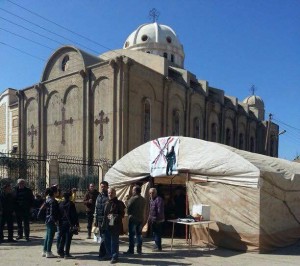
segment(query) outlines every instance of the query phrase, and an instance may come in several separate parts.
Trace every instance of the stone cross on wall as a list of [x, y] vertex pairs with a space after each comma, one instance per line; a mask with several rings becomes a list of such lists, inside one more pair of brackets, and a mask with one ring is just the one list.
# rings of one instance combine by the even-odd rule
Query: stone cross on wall
[[107, 117], [104, 118], [104, 113], [102, 109], [100, 113], [99, 114], [99, 118], [101, 119], [96, 119], [94, 123], [95, 123], [97, 127], [98, 123], [100, 125], [99, 134], [99, 139], [101, 142], [104, 138], [103, 131], [103, 126], [104, 124], [108, 124], [109, 120], [109, 118]]
[[73, 124], [73, 120], [71, 116], [70, 118], [66, 120], [65, 117], [65, 109], [63, 106], [61, 110], [62, 112], [62, 120], [60, 121], [56, 121], [55, 120], [54, 125], [57, 126], [61, 125], [62, 127], [62, 137], [61, 144], [65, 145], [65, 125], [67, 124], [71, 124], [71, 125]]
[[31, 136], [31, 147], [33, 150], [34, 146], [34, 136], [38, 135], [37, 134], [37, 130], [35, 129], [33, 124], [32, 124], [29, 131], [28, 132], [28, 136]]

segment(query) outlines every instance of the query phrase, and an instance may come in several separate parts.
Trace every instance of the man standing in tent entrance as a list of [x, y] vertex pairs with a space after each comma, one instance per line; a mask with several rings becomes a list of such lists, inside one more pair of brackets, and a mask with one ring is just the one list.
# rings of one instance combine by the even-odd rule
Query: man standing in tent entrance
[[175, 166], [176, 160], [176, 155], [174, 150], [174, 146], [173, 145], [171, 149], [168, 153], [167, 151], [166, 157], [167, 163], [166, 171], [166, 175], [172, 175], [173, 169], [174, 164]]
[[148, 222], [151, 227], [154, 239], [155, 245], [153, 249], [153, 251], [162, 251], [162, 242], [163, 222], [165, 221], [164, 210], [164, 202], [162, 198], [157, 195], [157, 191], [156, 188], [150, 188], [149, 192], [150, 200], [150, 205]]

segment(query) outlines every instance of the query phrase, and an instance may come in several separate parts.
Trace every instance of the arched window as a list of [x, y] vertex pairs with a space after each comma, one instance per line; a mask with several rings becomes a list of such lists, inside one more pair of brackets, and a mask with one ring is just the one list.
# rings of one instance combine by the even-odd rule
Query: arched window
[[175, 55], [171, 54], [171, 62], [174, 62], [174, 56]]
[[196, 117], [193, 122], [193, 137], [196, 138], [200, 139], [200, 119]]
[[151, 138], [151, 108], [150, 103], [148, 99], [147, 98], [144, 102], [143, 119], [143, 141], [144, 143], [149, 141]]
[[250, 152], [255, 152], [255, 144], [254, 137], [251, 137], [250, 140]]
[[69, 56], [67, 55], [63, 58], [62, 62], [62, 66], [61, 64], [62, 71], [66, 71], [68, 68]]
[[216, 142], [217, 142], [217, 125], [216, 123], [212, 123], [211, 128], [211, 141]]
[[240, 149], [244, 149], [244, 135], [245, 134], [241, 133], [239, 135], [239, 143], [238, 148]]
[[175, 136], [179, 136], [180, 134], [180, 118], [178, 110], [174, 110], [172, 116], [172, 135]]
[[226, 133], [225, 140], [225, 144], [227, 145], [231, 145], [231, 141], [232, 137], [231, 134], [232, 136], [231, 129], [230, 128], [226, 128], [225, 135]]
[[167, 59], [168, 57], [168, 55], [165, 51], [163, 54], [163, 57]]

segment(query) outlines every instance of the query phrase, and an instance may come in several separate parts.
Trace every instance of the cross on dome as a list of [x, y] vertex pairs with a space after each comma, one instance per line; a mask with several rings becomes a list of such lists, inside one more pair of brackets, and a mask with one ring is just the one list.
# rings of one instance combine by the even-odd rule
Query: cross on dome
[[160, 13], [157, 9], [153, 8], [149, 11], [149, 17], [152, 21], [153, 23], [157, 21], [160, 14]]
[[250, 93], [251, 91], [252, 95], [255, 95], [255, 91], [257, 91], [257, 89], [255, 85], [252, 85], [250, 89]]

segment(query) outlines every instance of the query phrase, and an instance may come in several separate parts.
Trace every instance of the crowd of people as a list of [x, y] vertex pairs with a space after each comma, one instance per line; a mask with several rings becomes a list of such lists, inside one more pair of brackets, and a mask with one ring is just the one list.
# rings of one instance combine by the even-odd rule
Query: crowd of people
[[[126, 211], [128, 215], [128, 223], [129, 245], [127, 250], [124, 255], [142, 254], [143, 237], [142, 236], [142, 228], [147, 222], [153, 234], [154, 244], [154, 251], [162, 251], [162, 235], [164, 218], [164, 200], [157, 195], [157, 191], [154, 187], [149, 190], [149, 215], [145, 219], [146, 200], [141, 194], [141, 186], [135, 185], [132, 189], [132, 194], [126, 203], [118, 199], [114, 188], [110, 188], [106, 181], [102, 181], [98, 192], [94, 184], [90, 184], [83, 200], [86, 209], [87, 225], [87, 238], [92, 239], [92, 228], [98, 228], [100, 241], [98, 254], [99, 260], [110, 260], [111, 264], [118, 262], [119, 258], [119, 237], [124, 233], [122, 221]], [[26, 241], [30, 241], [30, 217], [32, 208], [38, 208], [37, 217], [44, 217], [46, 228], [45, 236], [42, 253], [42, 257], [51, 258], [57, 257], [52, 251], [52, 245], [56, 234], [57, 253], [59, 257], [67, 259], [74, 258], [70, 252], [71, 243], [74, 234], [77, 234], [80, 227], [77, 211], [74, 203], [76, 195], [76, 191], [69, 191], [61, 192], [57, 185], [52, 186], [45, 191], [45, 199], [35, 198], [31, 189], [27, 187], [24, 179], [18, 179], [16, 188], [13, 188], [10, 182], [2, 186], [0, 197], [0, 244], [4, 239], [4, 225], [7, 224], [8, 235], [7, 242], [14, 242], [25, 237]], [[13, 230], [14, 216], [16, 217], [18, 232], [16, 240], [13, 238], [14, 234]]]
[[[142, 254], [142, 246], [143, 242], [142, 233], [142, 228], [148, 220], [155, 242], [154, 251], [161, 251], [162, 249], [161, 241], [162, 235], [162, 225], [165, 219], [164, 216], [164, 202], [162, 198], [157, 195], [157, 191], [154, 187], [149, 190], [149, 197], [150, 203], [149, 208], [149, 215], [146, 222], [145, 218], [146, 202], [145, 198], [141, 195], [141, 188], [139, 185], [135, 185], [132, 189], [132, 195], [128, 200], [125, 205], [123, 201], [119, 200], [116, 195], [116, 190], [113, 188], [109, 188], [109, 184], [105, 181], [102, 181], [100, 185], [100, 191], [95, 201], [94, 212], [94, 218], [93, 225], [99, 228], [100, 237], [99, 258], [101, 260], [111, 260], [111, 264], [118, 262], [119, 256], [119, 237], [123, 232], [123, 225], [122, 220], [125, 214], [125, 209], [127, 209], [128, 219], [129, 246], [124, 255], [133, 255], [135, 251], [135, 243], [137, 254]], [[85, 197], [85, 203], [87, 204], [92, 195], [96, 195], [90, 192], [89, 191]], [[87, 216], [90, 209], [91, 205], [87, 205]], [[91, 225], [88, 224], [88, 232]]]

